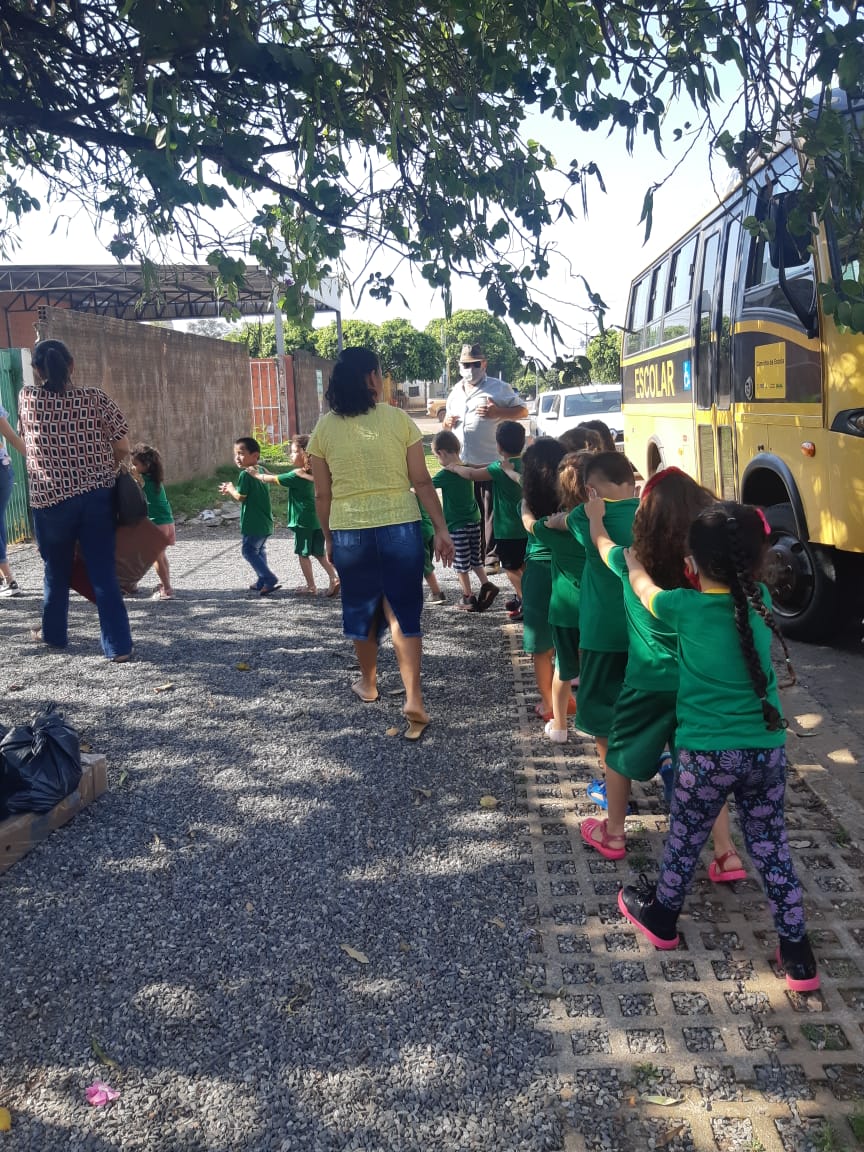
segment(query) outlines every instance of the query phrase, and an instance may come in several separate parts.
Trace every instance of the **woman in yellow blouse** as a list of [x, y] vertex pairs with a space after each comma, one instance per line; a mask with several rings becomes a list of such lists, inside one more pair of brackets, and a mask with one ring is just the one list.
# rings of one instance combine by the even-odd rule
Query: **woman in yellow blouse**
[[420, 622], [424, 555], [420, 516], [412, 488], [433, 522], [435, 555], [445, 566], [452, 563], [454, 549], [425, 461], [420, 430], [401, 409], [377, 403], [383, 384], [377, 355], [364, 347], [343, 350], [331, 376], [326, 396], [330, 409], [317, 423], [307, 448], [315, 481], [316, 507], [328, 555], [341, 580], [344, 634], [353, 640], [360, 668], [360, 678], [351, 688], [365, 702], [377, 701], [377, 657], [379, 638], [389, 625], [406, 696], [404, 711], [408, 724], [404, 737], [418, 740], [429, 723], [420, 685], [422, 646]]

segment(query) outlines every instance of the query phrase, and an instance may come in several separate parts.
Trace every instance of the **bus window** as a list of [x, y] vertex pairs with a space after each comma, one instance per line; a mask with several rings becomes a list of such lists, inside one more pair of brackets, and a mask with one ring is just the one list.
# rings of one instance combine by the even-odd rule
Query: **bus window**
[[663, 341], [679, 338], [688, 334], [690, 325], [690, 303], [692, 296], [692, 286], [695, 263], [697, 237], [693, 236], [676, 252], [672, 255], [666, 296], [666, 314], [663, 325]]
[[720, 306], [721, 316], [719, 338], [719, 352], [718, 381], [716, 402], [719, 409], [728, 409], [731, 401], [733, 371], [732, 358], [733, 343], [732, 334], [738, 264], [738, 250], [741, 234], [741, 225], [738, 216], [730, 218], [726, 231], [725, 251], [723, 269], [722, 292]]
[[656, 346], [661, 340], [661, 325], [660, 318], [664, 310], [664, 300], [667, 274], [669, 261], [667, 260], [652, 272], [650, 279], [650, 289], [648, 297], [646, 321], [647, 325], [644, 346], [648, 348]]
[[624, 351], [625, 356], [641, 351], [642, 346], [642, 340], [649, 280], [647, 275], [632, 288], [631, 297]]
[[696, 403], [700, 409], [710, 408], [713, 402], [713, 392], [715, 384], [713, 379], [714, 361], [711, 338], [714, 320], [715, 286], [719, 245], [719, 233], [714, 232], [708, 238], [705, 246], [699, 306], [697, 365], [696, 376]]
[[[779, 272], [776, 259], [772, 262], [770, 242], [762, 236], [751, 236], [749, 240], [744, 303], [745, 308], [776, 309], [795, 316], [795, 311], [779, 286]], [[796, 168], [791, 168], [779, 175], [774, 174], [757, 193], [754, 214], [758, 220], [766, 220], [772, 212], [772, 199], [797, 190], [800, 186], [800, 177]], [[786, 269], [788, 288], [804, 310], [809, 309], [813, 303], [814, 281], [813, 259], [811, 254], [805, 263]]]

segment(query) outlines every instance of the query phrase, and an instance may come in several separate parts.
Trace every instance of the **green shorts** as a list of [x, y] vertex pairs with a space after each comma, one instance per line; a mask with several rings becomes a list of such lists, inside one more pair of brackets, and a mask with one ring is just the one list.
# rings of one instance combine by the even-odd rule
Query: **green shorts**
[[676, 727], [677, 692], [641, 691], [625, 685], [619, 695], [609, 736], [607, 764], [621, 775], [633, 780], [644, 782], [655, 776], [660, 756], [667, 744], [672, 748]]
[[524, 653], [537, 654], [551, 651], [554, 645], [552, 631], [548, 618], [552, 587], [551, 566], [549, 562], [527, 560], [522, 577], [523, 647]]
[[559, 678], [562, 682], [575, 679], [580, 673], [579, 643], [580, 633], [578, 628], [558, 625], [550, 625], [552, 633], [556, 660], [556, 666]]
[[434, 571], [434, 537], [424, 541], [424, 560], [423, 573], [424, 577], [431, 575]]
[[294, 528], [294, 554], [302, 557], [323, 557], [325, 552], [324, 538], [322, 529], [314, 529]]
[[612, 728], [616, 702], [623, 684], [628, 656], [628, 652], [606, 652], [583, 649], [580, 654], [580, 683], [577, 695], [577, 712], [574, 723], [576, 728], [596, 738], [607, 738]]

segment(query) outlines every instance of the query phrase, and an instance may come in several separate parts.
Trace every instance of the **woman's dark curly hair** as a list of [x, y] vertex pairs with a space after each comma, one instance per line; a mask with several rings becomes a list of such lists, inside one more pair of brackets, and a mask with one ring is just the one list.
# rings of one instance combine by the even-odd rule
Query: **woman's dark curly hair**
[[715, 503], [714, 495], [678, 468], [669, 468], [655, 474], [646, 485], [633, 525], [633, 548], [654, 583], [665, 590], [689, 587], [689, 582], [685, 574], [685, 558], [688, 554], [688, 536], [691, 524], [702, 511]]
[[378, 404], [375, 392], [368, 384], [367, 378], [370, 374], [381, 371], [378, 356], [371, 349], [360, 347], [345, 348], [340, 354], [331, 375], [325, 397], [331, 411], [340, 416], [355, 416], [372, 410]]
[[575, 428], [568, 429], [557, 438], [569, 454], [585, 450], [596, 452], [604, 450], [602, 438], [598, 432], [581, 424]]
[[564, 447], [557, 440], [550, 438], [543, 438], [528, 446], [522, 457], [522, 477], [523, 499], [531, 515], [538, 519], [551, 515], [559, 510], [558, 469], [566, 454]]
[[767, 730], [773, 732], [786, 728], [786, 723], [777, 708], [767, 700], [768, 677], [757, 652], [749, 614], [750, 608], [765, 622], [782, 646], [791, 683], [796, 682], [787, 646], [777, 627], [772, 614], [763, 601], [757, 578], [767, 547], [766, 523], [762, 515], [755, 507], [728, 502], [717, 502], [699, 514], [690, 527], [689, 549], [701, 573], [714, 581], [728, 585], [734, 604], [735, 620], [742, 652], [756, 693], [759, 699]]

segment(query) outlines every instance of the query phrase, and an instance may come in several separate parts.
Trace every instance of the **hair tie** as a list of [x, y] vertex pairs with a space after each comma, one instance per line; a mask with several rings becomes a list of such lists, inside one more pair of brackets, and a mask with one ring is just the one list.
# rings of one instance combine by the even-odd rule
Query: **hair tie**
[[770, 526], [764, 513], [761, 508], [757, 507], [755, 511], [762, 523], [764, 530], [766, 536], [770, 536], [771, 532]]

